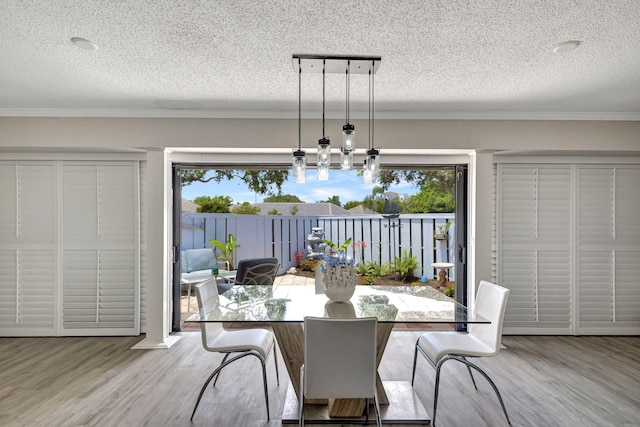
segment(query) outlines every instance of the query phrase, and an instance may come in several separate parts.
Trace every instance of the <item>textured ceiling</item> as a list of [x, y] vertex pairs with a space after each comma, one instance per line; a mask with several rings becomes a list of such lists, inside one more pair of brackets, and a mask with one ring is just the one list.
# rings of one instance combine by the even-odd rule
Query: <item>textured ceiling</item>
[[[426, 0], [396, 1], [302, 0], [293, 1], [219, 0], [141, 0], [125, 1], [1, 0], [0, 5], [0, 115], [79, 115], [243, 117], [297, 117], [297, 77], [290, 57], [295, 53], [349, 55], [380, 55], [382, 59], [375, 83], [377, 117], [458, 117], [583, 118], [640, 119], [640, 0]], [[327, 75], [327, 106], [330, 118], [344, 114], [344, 75]], [[303, 109], [318, 111], [321, 94], [321, 74], [303, 74]], [[353, 75], [351, 94], [355, 117], [366, 111], [367, 77]], [[583, 42], [577, 50], [562, 54], [553, 53], [553, 47], [569, 39]], [[85, 37], [100, 47], [97, 51], [82, 50], [70, 42], [71, 37]]]

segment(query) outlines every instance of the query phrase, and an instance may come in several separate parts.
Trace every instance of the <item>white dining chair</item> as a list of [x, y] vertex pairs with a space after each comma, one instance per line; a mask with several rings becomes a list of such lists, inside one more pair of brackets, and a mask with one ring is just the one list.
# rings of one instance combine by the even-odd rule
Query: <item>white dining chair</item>
[[369, 399], [373, 398], [375, 410], [377, 426], [381, 426], [380, 412], [376, 387], [376, 340], [377, 318], [328, 318], [304, 317], [304, 363], [300, 368], [299, 425], [304, 427], [304, 408], [305, 398], [312, 399], [347, 398], [365, 399], [366, 404], [365, 411], [367, 424], [369, 420]]
[[474, 386], [477, 391], [477, 386], [471, 370], [473, 368], [485, 377], [495, 392], [501, 405], [508, 423], [511, 425], [502, 397], [496, 385], [486, 373], [475, 364], [468, 361], [467, 357], [489, 357], [497, 355], [500, 349], [503, 322], [509, 293], [508, 289], [486, 281], [481, 281], [478, 288], [475, 305], [474, 313], [488, 319], [492, 323], [484, 324], [468, 324], [468, 332], [443, 331], [425, 333], [417, 340], [414, 353], [412, 376], [412, 386], [414, 383], [418, 353], [422, 354], [436, 369], [433, 415], [432, 424], [435, 425], [440, 376], [442, 365], [449, 360], [456, 360], [466, 365]]
[[[220, 322], [200, 322], [203, 347], [208, 351], [223, 353], [224, 357], [221, 363], [210, 375], [202, 387], [191, 416], [192, 421], [204, 392], [211, 380], [215, 378], [213, 386], [215, 385], [222, 369], [229, 364], [246, 356], [254, 356], [260, 360], [262, 368], [264, 392], [267, 412], [267, 420], [270, 420], [269, 403], [266, 370], [266, 361], [271, 350], [273, 350], [274, 361], [277, 380], [279, 386], [279, 378], [277, 356], [273, 334], [269, 331], [262, 329], [248, 329], [228, 331], [223, 328]], [[194, 286], [201, 317], [206, 312], [219, 308], [219, 297], [215, 280], [210, 280]]]

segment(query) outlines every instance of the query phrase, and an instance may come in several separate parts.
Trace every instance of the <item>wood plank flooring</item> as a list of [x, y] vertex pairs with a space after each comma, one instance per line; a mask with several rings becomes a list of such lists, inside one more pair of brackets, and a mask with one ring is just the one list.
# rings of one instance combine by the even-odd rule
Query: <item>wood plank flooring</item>
[[[267, 362], [272, 421], [267, 423], [262, 390], [259, 363], [252, 358], [243, 359], [224, 369], [216, 388], [207, 390], [192, 424], [189, 418], [202, 383], [220, 361], [222, 356], [203, 351], [199, 332], [181, 332], [182, 339], [169, 350], [129, 350], [141, 337], [0, 338], [0, 426], [15, 426], [278, 426], [288, 382], [283, 361], [280, 356], [281, 387], [276, 386], [272, 359]], [[478, 364], [490, 374], [500, 389], [514, 426], [640, 426], [640, 337], [504, 337], [505, 348], [497, 357], [479, 360]], [[492, 390], [484, 380], [477, 376], [479, 391], [474, 390], [464, 366], [451, 361], [443, 369], [437, 426], [505, 426], [506, 422]], [[380, 369], [382, 380], [410, 380], [413, 346], [420, 332], [408, 330], [392, 332]], [[419, 359], [415, 388], [430, 413], [433, 397], [434, 369], [424, 360]]]

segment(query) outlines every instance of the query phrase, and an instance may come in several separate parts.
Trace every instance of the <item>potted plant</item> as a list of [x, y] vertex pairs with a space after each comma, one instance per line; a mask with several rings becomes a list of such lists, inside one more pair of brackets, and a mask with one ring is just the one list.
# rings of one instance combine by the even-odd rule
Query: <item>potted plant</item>
[[451, 225], [450, 221], [445, 222], [447, 223], [438, 226], [438, 232], [434, 234], [434, 238], [437, 240], [447, 240], [448, 238], [448, 232]]
[[217, 259], [223, 260], [227, 267], [227, 270], [234, 270], [234, 253], [237, 243], [235, 238], [233, 234], [229, 234], [226, 242], [223, 242], [213, 239], [209, 241], [220, 253], [217, 257]]

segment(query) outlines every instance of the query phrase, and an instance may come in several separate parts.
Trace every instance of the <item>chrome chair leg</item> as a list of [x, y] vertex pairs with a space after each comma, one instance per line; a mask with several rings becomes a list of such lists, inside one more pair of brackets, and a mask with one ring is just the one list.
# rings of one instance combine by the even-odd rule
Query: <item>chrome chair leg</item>
[[267, 421], [270, 421], [269, 401], [268, 394], [268, 389], [266, 371], [266, 361], [260, 357], [259, 358], [261, 362], [263, 377], [263, 382], [265, 398], [267, 414]]
[[512, 425], [506, 409], [506, 407], [499, 391], [496, 385], [484, 371], [476, 365], [468, 361], [463, 357], [459, 356], [447, 355], [439, 361], [436, 367], [436, 377], [434, 397], [434, 407], [432, 424], [435, 427], [435, 423], [437, 406], [440, 372], [443, 363], [449, 360], [456, 360], [464, 364], [469, 368], [473, 368], [481, 374], [489, 383], [495, 392], [504, 413], [506, 419], [509, 425]]
[[276, 375], [277, 383], [278, 387], [280, 385], [279, 382], [279, 378], [278, 363], [276, 346], [275, 339], [273, 345], [274, 362]]
[[299, 391], [300, 389], [299, 396], [299, 425], [300, 427], [304, 427], [304, 365], [303, 365], [300, 370], [300, 384]]
[[[471, 368], [468, 364], [465, 364], [467, 368], [469, 374], [471, 378], [475, 389], [478, 390], [473, 374]], [[466, 361], [466, 358], [463, 356], [460, 357]]]
[[[266, 387], [266, 372], [264, 368], [264, 361], [260, 355], [254, 351], [246, 351], [248, 352], [243, 352], [225, 361], [218, 366], [211, 374], [205, 382], [201, 389], [194, 408], [190, 418], [191, 422], [192, 421], [206, 388], [213, 378], [226, 366], [235, 361], [250, 355], [257, 357], [261, 362], [263, 366], [263, 371], [265, 383], [265, 389]], [[267, 414], [269, 419], [268, 403], [267, 405]]]
[[[222, 360], [221, 365], [225, 364], [226, 360], [227, 360], [231, 353], [225, 353], [225, 355]], [[219, 370], [215, 378], [213, 384], [213, 386], [214, 388], [219, 378], [221, 370]]]
[[417, 358], [419, 346], [418, 345], [418, 340], [415, 347], [414, 354], [413, 362], [412, 375], [411, 384], [413, 388], [414, 383], [416, 368]]

